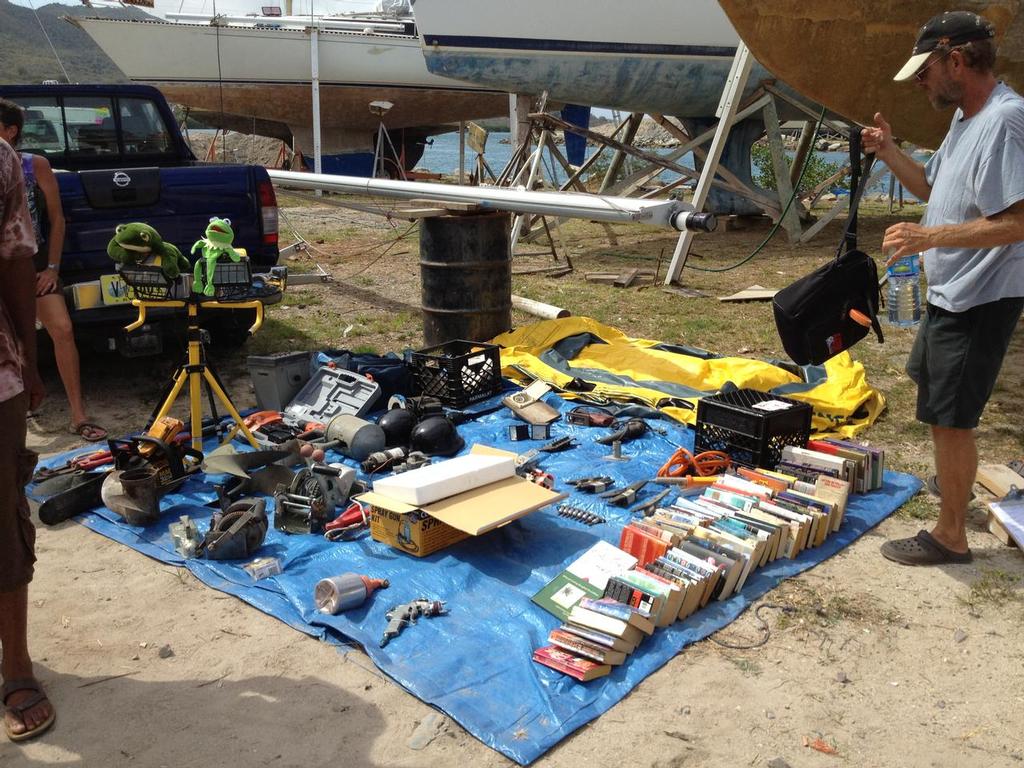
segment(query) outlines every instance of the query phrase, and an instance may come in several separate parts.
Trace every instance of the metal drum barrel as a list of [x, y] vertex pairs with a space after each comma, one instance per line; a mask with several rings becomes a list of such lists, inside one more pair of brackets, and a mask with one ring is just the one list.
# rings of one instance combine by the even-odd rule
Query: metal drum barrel
[[455, 339], [485, 341], [511, 329], [511, 264], [510, 247], [511, 215], [502, 211], [460, 216], [441, 216], [422, 219], [420, 229], [420, 259], [425, 345], [434, 346]]

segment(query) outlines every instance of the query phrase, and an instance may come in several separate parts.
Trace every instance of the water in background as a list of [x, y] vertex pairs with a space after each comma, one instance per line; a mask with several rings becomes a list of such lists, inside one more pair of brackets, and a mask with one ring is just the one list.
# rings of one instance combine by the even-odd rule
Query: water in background
[[[432, 137], [432, 144], [428, 145], [417, 167], [422, 170], [457, 176], [459, 165], [459, 137], [457, 131]], [[513, 153], [513, 148], [509, 140], [510, 134], [506, 132], [491, 132], [486, 145], [485, 158], [492, 171], [499, 175]], [[560, 165], [553, 161], [545, 154], [545, 178], [563, 182], [567, 178]], [[888, 195], [891, 174], [886, 174], [865, 191], [869, 195]], [[848, 152], [815, 152], [818, 156], [841, 167], [848, 163]], [[466, 172], [468, 177], [473, 165], [475, 155], [467, 147], [466, 154]], [[693, 167], [693, 153], [688, 153], [676, 162], [684, 166]], [[679, 178], [678, 174], [666, 170], [661, 177], [664, 182], [670, 182]], [[672, 152], [672, 148], [648, 148], [652, 152], [666, 156]], [[596, 147], [588, 145], [585, 156], [589, 159], [595, 151]], [[917, 200], [910, 192], [904, 191], [904, 198], [907, 202]], [[603, 157], [611, 159], [612, 153], [607, 149]], [[832, 190], [838, 194], [846, 194], [845, 190], [837, 189]]]

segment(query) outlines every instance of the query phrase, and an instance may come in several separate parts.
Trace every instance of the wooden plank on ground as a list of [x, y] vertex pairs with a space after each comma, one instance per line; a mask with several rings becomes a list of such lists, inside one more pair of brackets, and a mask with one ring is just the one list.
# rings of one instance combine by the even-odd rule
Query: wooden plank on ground
[[564, 264], [554, 265], [554, 266], [526, 268], [512, 271], [512, 275], [517, 275], [540, 274], [547, 273], [552, 277], [560, 276], [569, 273], [573, 269], [569, 266]]
[[693, 289], [677, 285], [663, 286], [661, 291], [685, 298], [707, 298], [708, 294], [697, 289]]
[[1005, 545], [1010, 546], [1015, 546], [1015, 543], [1007, 529], [991, 510], [987, 510], [987, 527], [990, 533], [998, 540]]
[[635, 280], [639, 272], [638, 268], [632, 268], [621, 274], [618, 279], [613, 282], [614, 287], [624, 288], [629, 287]]
[[976, 481], [986, 488], [990, 493], [998, 498], [1003, 498], [1008, 494], [1012, 485], [1024, 490], [1024, 478], [1004, 464], [983, 464], [978, 467]]
[[760, 301], [771, 300], [777, 292], [775, 289], [767, 289], [759, 285], [754, 285], [728, 296], [719, 296], [718, 300], [724, 302], [753, 301]]
[[[997, 498], [1004, 498], [1010, 491], [1012, 486], [1024, 489], [1024, 478], [1004, 464], [986, 464], [978, 466], [976, 481]], [[1015, 546], [1015, 543], [1007, 530], [989, 509], [987, 516], [987, 528], [1002, 543], [1009, 546]]]

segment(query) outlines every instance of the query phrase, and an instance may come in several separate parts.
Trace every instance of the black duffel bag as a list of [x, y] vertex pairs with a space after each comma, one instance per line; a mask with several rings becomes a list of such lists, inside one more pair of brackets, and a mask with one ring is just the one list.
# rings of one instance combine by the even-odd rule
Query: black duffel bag
[[[848, 225], [833, 260], [776, 293], [773, 300], [773, 311], [779, 335], [786, 353], [799, 365], [820, 364], [857, 343], [873, 329], [880, 343], [884, 340], [878, 317], [881, 295], [876, 264], [870, 256], [852, 246], [856, 242], [855, 221], [859, 202], [869, 178], [874, 157], [869, 155], [855, 192], [851, 198]], [[859, 152], [859, 144], [851, 140], [851, 153]]]
[[877, 268], [873, 259], [862, 251], [849, 250], [778, 292], [772, 301], [776, 325], [786, 353], [798, 364], [820, 364], [861, 340], [873, 329], [879, 341], [884, 341], [878, 318], [880, 299]]

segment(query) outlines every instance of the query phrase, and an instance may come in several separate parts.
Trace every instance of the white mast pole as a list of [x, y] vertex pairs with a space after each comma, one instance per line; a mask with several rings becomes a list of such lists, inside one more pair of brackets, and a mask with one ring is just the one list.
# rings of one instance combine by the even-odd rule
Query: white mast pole
[[[320, 108], [319, 74], [318, 37], [319, 31], [313, 16], [313, 6], [311, 1], [310, 16], [311, 63], [312, 105], [313, 124], [312, 128], [314, 155], [314, 171], [318, 174], [322, 173], [321, 156], [321, 131]], [[321, 196], [318, 191], [317, 196]]]

